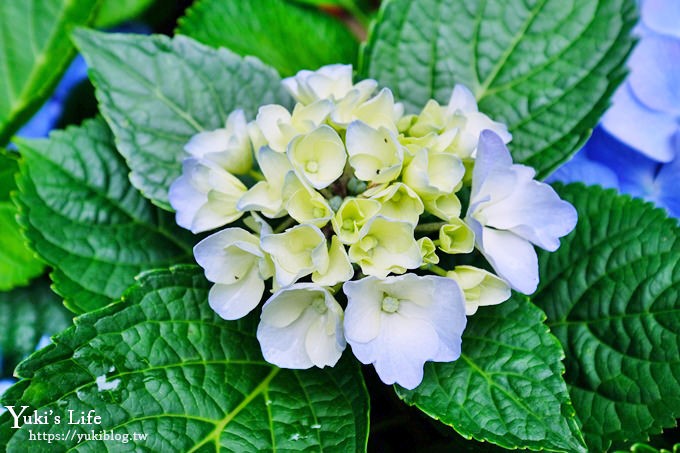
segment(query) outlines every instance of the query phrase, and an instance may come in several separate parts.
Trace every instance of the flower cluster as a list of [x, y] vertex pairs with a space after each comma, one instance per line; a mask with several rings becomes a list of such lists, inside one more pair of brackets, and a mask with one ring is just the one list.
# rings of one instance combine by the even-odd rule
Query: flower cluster
[[[355, 356], [363, 363], [373, 364], [382, 381], [413, 388], [421, 382], [425, 361], [452, 361], [459, 357], [466, 318], [480, 306], [500, 303], [508, 298], [512, 288], [530, 295], [538, 285], [538, 266], [533, 244], [551, 251], [559, 247], [559, 238], [574, 229], [577, 213], [547, 185], [534, 180], [534, 170], [513, 163], [505, 144], [512, 139], [505, 126], [478, 111], [474, 95], [460, 84], [454, 88], [448, 106], [430, 100], [418, 115], [405, 115], [389, 88], [378, 89], [374, 79], [353, 83], [351, 66], [331, 65], [314, 72], [305, 70], [282, 82], [296, 102], [292, 111], [281, 105], [263, 105], [250, 123], [240, 109], [230, 114], [223, 129], [198, 133], [185, 147], [191, 156], [184, 161], [182, 176], [171, 186], [169, 197], [180, 225], [197, 233], [235, 223], [199, 242], [193, 252], [212, 285], [208, 303], [222, 318], [232, 320], [245, 316], [259, 305], [268, 287], [271, 293], [263, 304], [257, 336], [266, 360], [283, 368], [333, 367], [349, 342]], [[456, 255], [471, 255], [477, 247], [496, 273], [466, 264]]]

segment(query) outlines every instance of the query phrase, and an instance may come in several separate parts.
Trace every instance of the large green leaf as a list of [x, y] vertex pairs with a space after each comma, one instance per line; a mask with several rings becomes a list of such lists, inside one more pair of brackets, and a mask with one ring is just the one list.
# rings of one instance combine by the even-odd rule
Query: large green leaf
[[20, 233], [19, 226], [16, 220], [18, 212], [10, 197], [10, 193], [16, 189], [14, 178], [17, 168], [16, 161], [0, 150], [0, 291], [6, 291], [16, 286], [29, 284], [30, 279], [42, 273], [44, 266], [27, 247]]
[[46, 277], [33, 282], [30, 287], [18, 288], [8, 292], [0, 292], [0, 377], [6, 377], [11, 376], [16, 365], [34, 351], [42, 337], [53, 335], [67, 328], [71, 323], [71, 315], [63, 306], [60, 299], [49, 289], [49, 282]]
[[103, 0], [103, 3], [98, 13], [94, 26], [101, 28], [113, 27], [127, 21], [137, 18], [148, 9], [156, 0]]
[[284, 0], [262, 0], [255, 2], [248, 0], [235, 0], [227, 2], [220, 0], [201, 0], [188, 10], [186, 16], [180, 20], [178, 32], [215, 47], [226, 47], [241, 55], [253, 55], [275, 68], [283, 76], [290, 76], [302, 69], [316, 69], [321, 66], [333, 63], [356, 63], [358, 44], [357, 40], [342, 22], [331, 16], [313, 9], [301, 7]]
[[130, 167], [132, 184], [157, 205], [170, 210], [167, 193], [170, 185], [181, 173], [181, 162], [186, 156], [183, 147], [193, 135], [201, 131], [224, 127], [227, 116], [233, 109], [242, 108], [250, 118], [254, 115], [260, 105], [270, 103], [288, 104], [291, 100], [280, 83], [280, 79], [276, 72], [253, 57], [242, 58], [225, 49], [213, 49], [182, 36], [172, 39], [162, 36], [149, 36], [108, 34], [79, 30], [75, 35], [76, 41], [90, 68], [90, 76], [95, 86], [101, 109], [114, 134], [118, 148]]
[[636, 20], [633, 0], [492, 0], [478, 1], [456, 0], [389, 0], [384, 3], [363, 55], [361, 72], [391, 88], [411, 112], [420, 109], [430, 97], [446, 103], [455, 83], [463, 83], [476, 94], [480, 110], [508, 124], [513, 136], [511, 150], [515, 160], [536, 167], [539, 176], [545, 177], [583, 143], [607, 106], [609, 97], [625, 74], [624, 60], [633, 43], [629, 33]]
[[[23, 380], [5, 394], [4, 404], [27, 405], [40, 412], [53, 410], [55, 415], [93, 410], [103, 418], [96, 430], [111, 430], [118, 434], [147, 433], [147, 440], [136, 442], [135, 451], [339, 451], [343, 452], [364, 451], [367, 442], [368, 400], [359, 367], [348, 355], [333, 369], [281, 370], [263, 361], [254, 333], [257, 318], [253, 315], [236, 322], [225, 322], [213, 313], [207, 302], [208, 284], [196, 267], [182, 267], [169, 271], [157, 271], [144, 275], [120, 302], [77, 319], [76, 326], [55, 337], [55, 344], [35, 354], [16, 369]], [[58, 434], [90, 432], [91, 426], [25, 425], [20, 429], [11, 429], [12, 418], [6, 413], [0, 417], [0, 438], [7, 439], [7, 451], [17, 451], [28, 445], [29, 431]], [[32, 448], [83, 451], [101, 451], [107, 446], [104, 442], [67, 440], [49, 445], [43, 442], [30, 443]]]
[[642, 440], [666, 427], [674, 426], [680, 411], [680, 230], [676, 220], [666, 217], [665, 213], [640, 200], [627, 198], [599, 188], [570, 185], [558, 190], [562, 197], [574, 204], [579, 213], [579, 222], [575, 231], [565, 239], [557, 253], [540, 253], [541, 284], [532, 299], [546, 311], [550, 328], [561, 342], [566, 354], [566, 380], [588, 444], [592, 451], [604, 451], [613, 440]]
[[69, 38], [70, 32], [75, 26], [88, 24], [94, 18], [100, 0], [20, 0], [20, 1], [0, 1], [0, 145], [5, 144], [16, 130], [39, 108], [41, 104], [50, 94], [75, 52]]
[[110, 303], [111, 299], [119, 297], [140, 271], [190, 260], [190, 246], [169, 215], [152, 206], [129, 184], [127, 167], [113, 146], [113, 139], [104, 121], [100, 118], [85, 122], [82, 127], [73, 127], [63, 131], [54, 132], [49, 140], [21, 140], [18, 144], [23, 157], [19, 182], [20, 193], [17, 198], [21, 207], [21, 221], [33, 249], [54, 268], [53, 277], [56, 291], [64, 297], [67, 307], [76, 312], [88, 311]]
[[480, 309], [470, 320], [463, 336], [463, 349], [461, 357], [456, 361], [448, 363], [427, 363], [423, 382], [413, 391], [397, 388], [398, 393], [407, 403], [415, 405], [431, 416], [453, 427], [464, 436], [491, 442], [507, 448], [544, 449], [550, 451], [585, 451], [585, 446], [562, 374], [565, 369], [560, 360], [564, 356], [559, 344], [543, 323], [545, 315], [524, 297], [517, 296], [498, 306]]

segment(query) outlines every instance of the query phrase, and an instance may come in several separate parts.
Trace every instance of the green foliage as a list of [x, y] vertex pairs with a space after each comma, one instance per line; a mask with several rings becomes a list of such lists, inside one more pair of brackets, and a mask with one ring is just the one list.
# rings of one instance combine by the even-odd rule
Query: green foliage
[[19, 145], [23, 158], [19, 183], [20, 192], [17, 199], [21, 207], [21, 221], [33, 249], [54, 268], [52, 275], [56, 291], [65, 298], [65, 305], [77, 314], [106, 305], [132, 283], [133, 277], [143, 270], [190, 260], [190, 244], [183, 237], [171, 216], [150, 205], [128, 182], [128, 170], [123, 160], [116, 152], [111, 134], [103, 120], [96, 119], [85, 122], [83, 126], [53, 133], [49, 140], [20, 140]]
[[30, 279], [42, 273], [44, 266], [26, 246], [20, 232], [16, 219], [18, 212], [10, 197], [10, 193], [17, 188], [13, 177], [17, 171], [17, 165], [15, 160], [0, 150], [0, 291], [6, 291], [20, 285], [25, 285], [29, 283]]
[[314, 70], [323, 65], [335, 63], [355, 63], [358, 49], [358, 41], [345, 26], [337, 19], [314, 9], [304, 8], [283, 0], [262, 0], [255, 2], [248, 0], [238, 0], [226, 2], [219, 0], [201, 0], [188, 10], [185, 16], [180, 20], [178, 33], [184, 34], [213, 47], [225, 47], [241, 55], [252, 55], [278, 70], [282, 76], [290, 76], [302, 69]]
[[545, 449], [551, 451], [585, 451], [585, 446], [562, 374], [565, 370], [560, 360], [563, 354], [559, 344], [543, 323], [545, 315], [524, 297], [517, 296], [498, 306], [481, 308], [470, 320], [463, 336], [463, 353], [457, 361], [449, 363], [427, 363], [423, 383], [413, 391], [397, 388], [398, 393], [407, 403], [415, 405], [429, 415], [451, 426], [464, 436], [495, 443], [506, 448]]
[[[20, 365], [16, 372], [25, 379], [5, 393], [4, 404], [29, 405], [40, 412], [53, 410], [55, 414], [94, 410], [103, 417], [98, 429], [113, 429], [115, 433], [148, 433], [148, 440], [136, 443], [136, 451], [362, 451], [366, 444], [368, 417], [368, 399], [358, 365], [348, 357], [332, 369], [281, 370], [264, 361], [254, 334], [256, 320], [253, 316], [234, 322], [225, 322], [217, 317], [207, 303], [207, 283], [196, 267], [181, 267], [168, 271], [157, 271], [145, 274], [120, 302], [78, 318], [75, 326], [54, 338], [55, 344], [37, 353]], [[20, 429], [11, 429], [12, 418], [6, 413], [0, 417], [0, 438], [7, 439], [7, 451], [20, 450], [27, 445], [30, 430], [37, 431], [36, 426], [25, 425]], [[49, 444], [44, 442], [30, 443], [38, 452], [75, 447], [75, 440]], [[100, 451], [106, 444], [93, 441], [79, 443], [78, 450]], [[65, 433], [64, 424], [39, 426], [47, 433]], [[89, 432], [89, 426], [76, 425], [68, 427], [79, 433]]]
[[136, 19], [149, 8], [156, 0], [103, 0], [103, 3], [98, 13], [94, 25], [98, 28], [106, 28], [115, 26], [127, 21]]
[[0, 292], [0, 349], [0, 377], [9, 377], [18, 363], [34, 351], [42, 336], [55, 334], [67, 328], [71, 323], [71, 316], [61, 303], [61, 299], [56, 296], [50, 289], [48, 280], [44, 278], [33, 282], [30, 287], [18, 288], [8, 292]]
[[0, 146], [5, 144], [26, 120], [36, 111], [51, 92], [74, 55], [74, 49], [69, 38], [70, 33], [75, 26], [88, 24], [94, 19], [100, 0], [21, 0], [21, 1], [0, 1]]
[[182, 147], [199, 131], [223, 128], [228, 114], [238, 108], [244, 109], [247, 116], [253, 117], [260, 105], [271, 103], [289, 104], [290, 100], [274, 70], [252, 57], [242, 58], [225, 49], [213, 49], [182, 36], [172, 39], [162, 36], [118, 35], [80, 30], [75, 35], [75, 39], [90, 68], [90, 76], [95, 86], [101, 110], [113, 132], [118, 149], [125, 158], [132, 172], [130, 178], [133, 185], [158, 206], [169, 209], [167, 193], [170, 185], [181, 173], [181, 161], [187, 156]]
[[629, 33], [636, 20], [633, 0], [576, 0], [569, 2], [554, 0], [509, 1], [503, 0], [474, 1], [456, 0], [389, 0], [384, 3], [363, 55], [361, 73], [389, 86], [410, 112], [420, 109], [430, 97], [443, 103], [448, 102], [454, 83], [461, 83], [469, 87], [478, 98], [480, 111], [508, 125], [513, 135], [511, 149], [515, 161], [533, 166], [540, 177], [545, 177], [583, 143], [608, 105], [608, 99], [625, 74], [624, 60], [633, 44]]
[[547, 322], [566, 352], [566, 380], [589, 447], [593, 451], [604, 451], [613, 440], [642, 440], [666, 427], [674, 426], [680, 414], [680, 244], [678, 223], [645, 202], [593, 187], [571, 185], [559, 189], [560, 195], [576, 206], [579, 212], [579, 223], [575, 231], [564, 240], [557, 253], [540, 253], [541, 284], [533, 299], [547, 313]]

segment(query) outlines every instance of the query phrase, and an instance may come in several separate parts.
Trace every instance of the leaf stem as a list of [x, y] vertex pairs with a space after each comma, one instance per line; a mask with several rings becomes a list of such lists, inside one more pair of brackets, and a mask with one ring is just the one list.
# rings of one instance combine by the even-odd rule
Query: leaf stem
[[414, 228], [416, 233], [422, 233], [427, 234], [439, 231], [441, 227], [447, 224], [447, 222], [432, 222], [430, 223], [426, 223], [418, 225]]
[[420, 267], [420, 269], [429, 271], [435, 274], [443, 277], [447, 277], [447, 271], [441, 267], [437, 265], [433, 264], [430, 263]]
[[284, 220], [274, 229], [274, 233], [280, 233], [284, 231], [295, 223], [295, 219], [291, 218], [293, 217], [289, 217]]

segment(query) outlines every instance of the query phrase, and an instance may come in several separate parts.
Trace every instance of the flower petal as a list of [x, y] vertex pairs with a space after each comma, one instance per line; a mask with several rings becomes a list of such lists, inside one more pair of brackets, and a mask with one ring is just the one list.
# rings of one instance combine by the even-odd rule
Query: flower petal
[[222, 318], [228, 320], [232, 320], [239, 319], [246, 315], [258, 305], [262, 297], [264, 290], [264, 281], [261, 279], [256, 271], [250, 271], [243, 278], [232, 284], [222, 284], [218, 283], [213, 286], [209, 292], [208, 298], [210, 307]]

